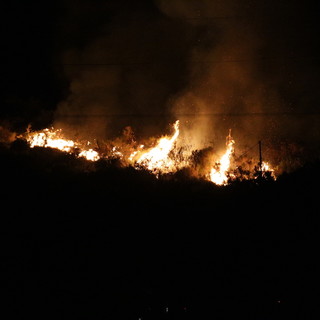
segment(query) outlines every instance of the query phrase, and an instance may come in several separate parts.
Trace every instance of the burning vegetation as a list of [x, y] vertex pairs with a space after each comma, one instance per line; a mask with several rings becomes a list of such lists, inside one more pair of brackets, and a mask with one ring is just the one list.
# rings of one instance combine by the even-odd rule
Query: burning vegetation
[[83, 158], [89, 161], [97, 161], [101, 159], [108, 160], [117, 160], [122, 167], [132, 167], [138, 170], [145, 170], [157, 176], [162, 175], [175, 173], [181, 170], [187, 171], [190, 176], [200, 179], [208, 181], [220, 186], [225, 185], [232, 181], [239, 180], [252, 180], [261, 177], [269, 178], [275, 180], [276, 176], [269, 163], [262, 161], [260, 153], [260, 162], [249, 160], [241, 156], [236, 158], [235, 151], [235, 141], [232, 136], [230, 129], [226, 141], [226, 147], [220, 156], [216, 154], [211, 146], [204, 149], [198, 150], [182, 144], [179, 140], [180, 130], [180, 123], [178, 119], [172, 126], [173, 132], [169, 135], [165, 135], [157, 139], [152, 138], [144, 144], [138, 143], [135, 138], [131, 127], [126, 127], [123, 132], [122, 136], [112, 141], [107, 141], [103, 142], [82, 140], [81, 139], [73, 140], [65, 136], [61, 129], [47, 128], [40, 131], [32, 131], [30, 127], [18, 138], [26, 140], [30, 148], [39, 147], [56, 149], [74, 155], [79, 158]]

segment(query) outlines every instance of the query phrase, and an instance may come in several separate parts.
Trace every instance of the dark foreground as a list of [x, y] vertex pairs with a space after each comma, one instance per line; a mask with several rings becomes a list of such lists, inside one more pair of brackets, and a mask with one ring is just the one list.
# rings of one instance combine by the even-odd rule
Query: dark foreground
[[182, 173], [159, 179], [147, 173], [129, 168], [119, 168], [116, 163], [99, 162], [92, 164], [49, 149], [28, 149], [21, 144], [9, 148], [1, 147], [1, 265], [2, 313], [7, 312], [6, 318], [77, 319], [301, 319], [318, 319], [319, 297], [317, 284], [319, 241], [319, 162], [310, 164], [293, 173], [281, 176], [276, 182], [265, 181], [236, 183], [227, 187], [217, 187], [210, 183], [189, 179]]

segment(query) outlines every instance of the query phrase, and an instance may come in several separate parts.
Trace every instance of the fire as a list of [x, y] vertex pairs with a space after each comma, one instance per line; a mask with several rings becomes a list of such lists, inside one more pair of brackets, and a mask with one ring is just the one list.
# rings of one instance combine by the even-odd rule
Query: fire
[[65, 152], [72, 153], [76, 148], [81, 149], [77, 157], [83, 157], [91, 161], [96, 161], [100, 158], [98, 153], [92, 149], [87, 150], [80, 147], [80, 143], [77, 143], [72, 140], [64, 138], [63, 134], [61, 129], [47, 128], [42, 131], [38, 132], [31, 132], [29, 129], [26, 134], [26, 140], [29, 144], [31, 148], [38, 146], [47, 148], [47, 147], [60, 150]]
[[[168, 172], [173, 171], [174, 162], [169, 156], [170, 151], [172, 150], [179, 135], [179, 119], [174, 124], [174, 130], [175, 130], [174, 134], [170, 137], [165, 136], [160, 139], [155, 147], [144, 153], [140, 156], [136, 162], [139, 165], [151, 171], [157, 171]], [[132, 155], [129, 157], [132, 158]]]
[[96, 161], [100, 159], [100, 157], [98, 153], [99, 152], [97, 152], [92, 149], [88, 149], [90, 150], [82, 150], [79, 154], [78, 156], [81, 157], [83, 157], [87, 159], [88, 160], [92, 161]]
[[70, 152], [72, 148], [76, 147], [75, 146], [75, 143], [71, 140], [69, 140], [62, 138], [62, 134], [60, 129], [53, 129], [55, 128], [47, 129], [49, 128], [45, 129], [41, 132], [28, 132], [27, 135], [26, 139], [29, 143], [31, 148], [32, 148], [36, 146], [44, 147], [48, 147], [61, 150], [61, 151]]
[[217, 165], [218, 168], [213, 167], [209, 175], [212, 182], [218, 185], [223, 185], [227, 184], [228, 178], [228, 172], [230, 165], [231, 161], [231, 157], [234, 152], [234, 147], [235, 141], [232, 139], [231, 134], [231, 130], [229, 130], [229, 136], [228, 134], [226, 143], [227, 149], [225, 153], [221, 158]]
[[272, 172], [274, 171], [269, 164], [269, 163], [263, 161], [261, 166], [261, 170], [264, 172], [268, 171]]
[[[37, 146], [41, 147], [58, 149], [68, 153], [73, 154], [77, 157], [86, 159], [90, 161], [96, 161], [100, 159], [120, 159], [122, 166], [131, 166], [137, 169], [144, 169], [150, 171], [158, 177], [161, 174], [173, 173], [182, 168], [194, 168], [189, 171], [197, 177], [206, 179], [219, 186], [227, 185], [232, 179], [255, 179], [257, 176], [257, 167], [261, 176], [275, 178], [274, 172], [269, 163], [263, 162], [254, 169], [247, 170], [234, 156], [234, 148], [235, 142], [231, 135], [231, 129], [226, 139], [226, 151], [221, 157], [213, 163], [202, 163], [200, 171], [197, 171], [197, 159], [193, 157], [197, 150], [190, 151], [189, 147], [181, 146], [177, 147], [177, 142], [180, 132], [179, 119], [173, 124], [174, 134], [164, 136], [159, 139], [154, 147], [148, 148], [141, 144], [137, 144], [133, 141], [129, 142], [120, 138], [108, 143], [98, 143], [96, 149], [92, 148], [92, 143], [88, 141], [76, 141], [66, 138], [61, 129], [48, 128], [41, 131], [31, 131], [29, 128], [26, 133], [22, 136], [29, 144], [32, 149]], [[183, 147], [187, 150], [184, 154]]]

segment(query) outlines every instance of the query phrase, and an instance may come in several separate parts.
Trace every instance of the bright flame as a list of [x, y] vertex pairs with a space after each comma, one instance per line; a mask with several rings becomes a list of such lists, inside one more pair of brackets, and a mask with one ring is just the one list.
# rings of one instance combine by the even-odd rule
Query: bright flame
[[72, 151], [70, 150], [75, 147], [75, 143], [71, 140], [63, 139], [61, 136], [61, 130], [58, 129], [56, 130], [52, 128], [50, 129], [45, 129], [41, 132], [28, 133], [26, 138], [29, 143], [31, 148], [36, 147], [34, 146], [47, 147], [58, 149], [62, 151], [68, 152]]
[[[183, 147], [177, 148], [176, 143], [180, 133], [179, 128], [179, 119], [173, 124], [174, 132], [171, 136], [164, 136], [158, 140], [156, 146], [148, 149], [143, 145], [138, 145], [125, 143], [120, 139], [113, 141], [111, 145], [107, 144], [98, 145], [98, 151], [92, 149], [90, 141], [75, 141], [65, 138], [61, 129], [48, 128], [41, 131], [37, 131], [33, 132], [28, 129], [26, 133], [22, 136], [29, 144], [31, 148], [38, 146], [41, 147], [49, 147], [73, 154], [78, 157], [82, 157], [90, 161], [96, 161], [102, 158], [107, 159], [120, 159], [123, 166], [132, 166], [138, 169], [142, 168], [150, 171], [158, 176], [161, 173], [172, 173], [182, 168], [191, 167], [190, 171], [197, 177], [197, 159], [193, 157], [193, 152], [183, 153]], [[255, 176], [252, 169], [247, 170], [241, 169], [242, 163], [231, 170], [231, 160], [234, 153], [234, 146], [235, 142], [231, 135], [231, 129], [226, 139], [226, 150], [220, 160], [210, 165], [209, 173], [205, 173], [205, 178], [218, 185], [226, 185], [231, 178], [249, 179], [253, 179]], [[260, 169], [263, 176], [267, 177], [266, 172], [271, 173], [272, 177], [275, 178], [274, 171], [267, 162], [262, 162]], [[198, 176], [203, 177], [202, 171], [198, 171]], [[234, 165], [239, 160], [234, 159]], [[202, 166], [207, 169], [207, 164]]]
[[78, 156], [81, 157], [83, 157], [87, 159], [88, 160], [92, 161], [96, 161], [100, 159], [100, 157], [98, 153], [99, 152], [97, 152], [92, 149], [88, 149], [90, 150], [84, 150], [80, 152]]
[[29, 144], [31, 148], [38, 146], [48, 148], [46, 147], [57, 149], [66, 152], [71, 153], [76, 148], [80, 149], [79, 157], [83, 157], [91, 161], [97, 161], [100, 157], [98, 153], [92, 149], [87, 150], [81, 148], [79, 143], [74, 142], [73, 140], [65, 139], [62, 134], [62, 129], [57, 129], [51, 128], [49, 129], [47, 128], [40, 132], [32, 132], [28, 131], [26, 135], [26, 139]]
[[[169, 153], [174, 147], [176, 141], [179, 135], [179, 119], [173, 125], [175, 130], [174, 134], [170, 137], [162, 137], [158, 142], [156, 146], [140, 156], [136, 163], [142, 166], [151, 171], [157, 171], [168, 172], [172, 171], [174, 165], [174, 161], [169, 158]], [[130, 158], [134, 157], [131, 154]]]
[[214, 183], [218, 185], [226, 185], [228, 180], [228, 178], [227, 174], [230, 166], [231, 158], [232, 155], [234, 151], [234, 146], [233, 148], [235, 141], [232, 139], [231, 134], [231, 130], [229, 130], [229, 136], [228, 134], [226, 143], [227, 149], [225, 153], [221, 158], [218, 164], [218, 169], [214, 168], [212, 168], [209, 177], [210, 175], [210, 180]]
[[266, 162], [263, 161], [261, 167], [261, 171], [264, 171], [262, 172], [268, 171], [272, 172], [275, 170], [271, 169], [270, 165]]

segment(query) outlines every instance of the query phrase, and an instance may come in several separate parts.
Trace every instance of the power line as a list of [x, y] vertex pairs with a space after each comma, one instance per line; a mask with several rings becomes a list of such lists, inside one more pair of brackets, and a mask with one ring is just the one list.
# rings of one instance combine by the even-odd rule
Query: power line
[[[187, 63], [194, 64], [218, 64], [239, 63], [243, 63], [260, 62], [267, 61], [265, 62], [292, 61], [296, 62], [303, 61], [315, 61], [320, 60], [320, 57], [260, 57], [262, 58], [250, 59], [238, 59], [216, 60], [192, 60]], [[151, 61], [128, 61], [116, 62], [90, 63], [68, 63], [54, 64], [60, 66], [87, 66], [91, 67], [110, 66], [124, 66], [145, 65], [168, 64], [182, 62], [180, 58], [175, 59], [170, 59]]]
[[136, 113], [122, 114], [76, 114], [56, 114], [56, 118], [131, 118], [154, 118], [175, 117], [179, 118], [188, 117], [195, 117], [193, 118], [202, 117], [262, 117], [285, 116], [299, 117], [302, 116], [320, 116], [320, 111], [306, 111], [304, 112], [257, 112], [249, 113], [251, 112], [235, 113], [180, 113], [168, 114], [170, 113], [156, 114], [147, 113], [141, 114]]
[[[142, 61], [135, 61], [131, 58], [125, 58], [126, 61], [115, 61], [96, 63], [92, 62], [84, 63], [59, 63], [51, 64], [52, 66], [61, 67], [101, 67], [124, 66], [137, 66], [165, 64], [177, 64], [181, 63], [194, 64], [213, 64], [211, 65], [220, 64], [244, 63], [263, 62], [273, 63], [286, 62], [295, 62], [316, 61], [320, 60], [320, 56], [310, 57], [283, 57], [280, 56], [276, 57], [263, 57], [252, 59], [237, 59], [215, 60], [185, 60], [181, 58], [171, 58], [159, 60], [151, 60], [146, 59]], [[31, 61], [27, 63], [20, 61], [16, 61], [12, 62], [8, 61], [6, 63], [1, 61], [0, 65], [8, 67], [9, 65], [20, 66], [26, 66], [30, 68], [43, 66], [45, 64]], [[50, 65], [50, 63], [47, 63], [46, 66]]]
[[257, 147], [258, 143], [255, 143], [255, 144], [248, 148], [238, 156], [235, 158], [236, 161], [247, 155], [252, 149]]

